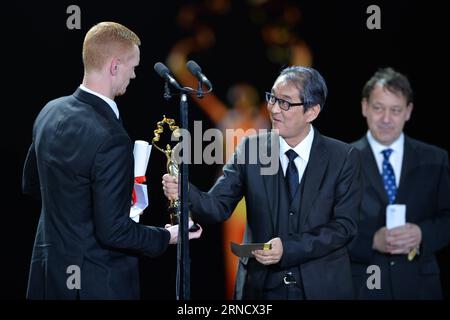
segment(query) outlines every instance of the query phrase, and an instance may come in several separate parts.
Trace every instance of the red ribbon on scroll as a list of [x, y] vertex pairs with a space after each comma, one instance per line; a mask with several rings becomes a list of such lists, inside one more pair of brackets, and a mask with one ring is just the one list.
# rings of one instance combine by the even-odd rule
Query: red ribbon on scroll
[[[144, 176], [137, 176], [139, 177], [135, 177], [134, 182], [138, 184], [141, 184], [146, 182], [146, 177]], [[132, 207], [136, 202], [137, 204], [137, 198], [136, 193], [134, 188], [133, 186], [132, 197]]]

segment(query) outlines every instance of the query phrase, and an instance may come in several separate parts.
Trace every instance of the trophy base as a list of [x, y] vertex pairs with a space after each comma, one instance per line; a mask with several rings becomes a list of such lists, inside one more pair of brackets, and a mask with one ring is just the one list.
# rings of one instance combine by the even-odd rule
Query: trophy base
[[197, 224], [195, 223], [189, 228], [189, 232], [195, 232], [199, 230], [200, 228], [201, 227]]
[[[174, 225], [180, 224], [179, 223], [180, 219], [180, 215], [179, 204], [178, 200], [177, 200], [169, 206], [168, 210], [171, 224]], [[194, 223], [189, 229], [189, 232], [195, 232], [199, 230], [200, 228], [200, 226], [199, 225]]]
[[[170, 214], [170, 220], [172, 225], [176, 225], [180, 223], [179, 222], [180, 215]], [[197, 224], [195, 223], [189, 228], [189, 232], [195, 232], [199, 230], [200, 228], [201, 227]]]

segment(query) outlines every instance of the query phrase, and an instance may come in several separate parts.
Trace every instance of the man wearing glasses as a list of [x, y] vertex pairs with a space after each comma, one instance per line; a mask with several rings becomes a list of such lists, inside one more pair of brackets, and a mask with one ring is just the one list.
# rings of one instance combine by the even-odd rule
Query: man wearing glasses
[[[209, 192], [202, 192], [191, 184], [189, 196], [190, 206], [194, 219], [207, 223], [220, 222], [226, 220], [242, 197], [246, 197], [247, 221], [244, 243], [271, 243], [271, 249], [252, 251], [253, 257], [240, 259], [235, 289], [235, 299], [348, 299], [354, 297], [349, 255], [346, 246], [357, 231], [357, 217], [361, 195], [359, 152], [345, 143], [323, 136], [311, 125], [323, 108], [327, 94], [326, 82], [317, 71], [311, 68], [295, 66], [284, 69], [276, 80], [270, 93], [266, 93], [267, 107], [270, 113], [273, 129], [279, 132], [246, 137], [237, 148], [232, 160], [224, 166], [223, 174]], [[248, 154], [255, 139], [265, 140], [269, 149], [273, 141], [279, 142], [273, 150], [277, 155], [275, 159], [280, 162], [277, 173], [269, 175], [261, 174], [262, 163], [239, 163], [238, 158], [243, 154]], [[177, 198], [178, 185], [175, 178], [165, 174], [163, 178], [163, 189], [169, 199]]]

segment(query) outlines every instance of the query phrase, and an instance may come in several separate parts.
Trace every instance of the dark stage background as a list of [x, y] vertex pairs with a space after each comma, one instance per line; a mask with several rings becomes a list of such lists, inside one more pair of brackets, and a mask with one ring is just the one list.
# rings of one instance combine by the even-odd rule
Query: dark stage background
[[[46, 102], [57, 97], [71, 94], [81, 82], [83, 71], [81, 57], [82, 40], [88, 29], [97, 22], [110, 20], [122, 23], [137, 33], [142, 40], [140, 65], [126, 95], [117, 99], [118, 105], [131, 139], [151, 140], [155, 124], [163, 115], [178, 118], [178, 99], [174, 99], [168, 104], [162, 97], [163, 83], [153, 70], [154, 62], [166, 60], [173, 47], [181, 39], [192, 37], [201, 30], [212, 32], [214, 40], [199, 51], [190, 53], [188, 58], [196, 61], [214, 84], [216, 96], [227, 104], [227, 91], [234, 83], [245, 82], [255, 86], [262, 100], [264, 91], [268, 91], [281, 68], [291, 62], [286, 43], [274, 44], [267, 26], [279, 26], [280, 37], [286, 32], [294, 40], [307, 45], [312, 57], [312, 65], [322, 73], [329, 86], [329, 99], [315, 126], [323, 134], [350, 142], [365, 134], [365, 121], [360, 113], [360, 93], [365, 81], [380, 67], [391, 66], [408, 75], [415, 91], [415, 110], [405, 129], [409, 135], [449, 150], [447, 107], [449, 53], [448, 44], [448, 16], [442, 1], [198, 1], [62, 1], [10, 2], [1, 6], [2, 40], [2, 97], [3, 175], [1, 244], [1, 299], [24, 299], [31, 253], [41, 204], [21, 194], [21, 170], [31, 138], [33, 120]], [[191, 299], [224, 299], [225, 293], [221, 225], [204, 226], [203, 239], [191, 242]], [[176, 249], [173, 245], [165, 255], [154, 259], [144, 258], [141, 263], [142, 295], [144, 299], [175, 300]], [[164, 211], [166, 204], [161, 187], [161, 177], [165, 170], [165, 157], [153, 150], [147, 174], [151, 207], [141, 219], [142, 223], [162, 226], [168, 221]], [[218, 166], [190, 165], [191, 182], [206, 190], [213, 184]], [[73, 3], [81, 8], [81, 30], [69, 30], [66, 26], [66, 8]], [[381, 30], [370, 30], [366, 27], [367, 7], [375, 3], [381, 7]], [[450, 252], [448, 248], [439, 255], [446, 296], [450, 298]], [[202, 119], [204, 130], [216, 126], [203, 111], [190, 99], [190, 121]]]

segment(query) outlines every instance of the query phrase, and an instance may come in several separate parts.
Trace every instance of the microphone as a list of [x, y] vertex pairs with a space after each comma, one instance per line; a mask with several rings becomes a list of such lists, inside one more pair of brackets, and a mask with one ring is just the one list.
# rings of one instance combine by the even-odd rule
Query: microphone
[[169, 69], [162, 63], [161, 62], [157, 62], [154, 66], [154, 69], [160, 77], [161, 77], [167, 82], [168, 82], [177, 89], [180, 90], [182, 90], [182, 88], [178, 83], [172, 76], [170, 73]]
[[209, 89], [210, 92], [212, 89], [212, 85], [211, 83], [206, 76], [202, 73], [202, 69], [200, 67], [195, 61], [191, 60], [189, 61], [188, 61], [186, 65], [188, 69], [200, 82], [205, 84]]

